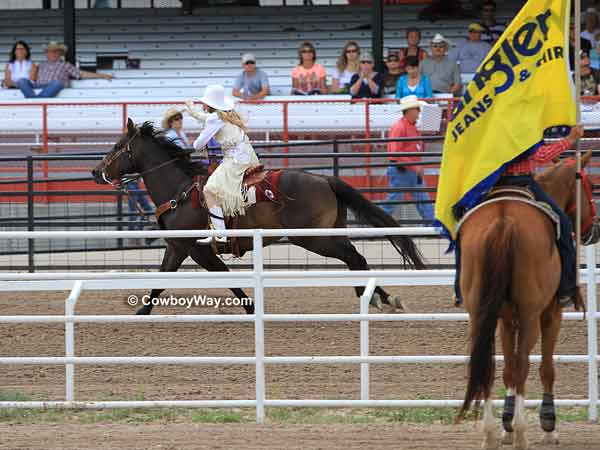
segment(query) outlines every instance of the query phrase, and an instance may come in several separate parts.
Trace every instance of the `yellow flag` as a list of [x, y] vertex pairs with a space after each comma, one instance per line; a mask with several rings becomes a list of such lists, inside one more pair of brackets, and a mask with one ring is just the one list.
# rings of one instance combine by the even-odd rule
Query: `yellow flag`
[[436, 220], [451, 239], [455, 239], [456, 213], [467, 210], [477, 204], [485, 193], [496, 183], [506, 164], [520, 155], [537, 147], [546, 128], [561, 125], [574, 125], [576, 120], [575, 92], [569, 69], [568, 54], [569, 0], [528, 0], [483, 61], [454, 111], [448, 126], [444, 146], [435, 209]]

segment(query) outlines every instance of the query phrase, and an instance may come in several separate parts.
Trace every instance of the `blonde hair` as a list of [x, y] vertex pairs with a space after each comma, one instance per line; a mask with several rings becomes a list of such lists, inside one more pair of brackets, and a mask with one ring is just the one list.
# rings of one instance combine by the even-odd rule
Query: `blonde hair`
[[361, 51], [360, 50], [360, 46], [354, 41], [349, 41], [344, 46], [340, 55], [337, 60], [336, 65], [336, 69], [337, 67], [339, 73], [342, 74], [346, 68], [350, 67], [350, 72], [358, 72], [359, 67], [358, 62], [358, 57], [355, 63], [350, 64], [350, 63], [347, 57], [346, 52], [349, 47], [356, 47], [358, 56], [360, 56]]
[[232, 124], [238, 127], [244, 131], [246, 134], [248, 131], [247, 127], [242, 117], [237, 111], [233, 110], [227, 111], [215, 110], [219, 118], [224, 122]]

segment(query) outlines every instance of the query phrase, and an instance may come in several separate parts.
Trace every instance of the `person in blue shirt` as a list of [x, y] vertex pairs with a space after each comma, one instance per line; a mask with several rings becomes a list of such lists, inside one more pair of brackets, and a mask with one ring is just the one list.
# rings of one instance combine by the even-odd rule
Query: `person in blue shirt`
[[185, 149], [186, 148], [190, 149], [192, 146], [182, 128], [183, 124], [183, 116], [182, 111], [174, 107], [167, 110], [162, 121], [162, 126], [164, 130], [164, 135], [174, 143], [180, 147]]
[[426, 75], [419, 72], [419, 59], [415, 56], [408, 56], [406, 59], [406, 71], [407, 73], [399, 78], [396, 87], [396, 98], [402, 98], [410, 95], [414, 95], [419, 98], [430, 98], [433, 96], [432, 87], [429, 79]]

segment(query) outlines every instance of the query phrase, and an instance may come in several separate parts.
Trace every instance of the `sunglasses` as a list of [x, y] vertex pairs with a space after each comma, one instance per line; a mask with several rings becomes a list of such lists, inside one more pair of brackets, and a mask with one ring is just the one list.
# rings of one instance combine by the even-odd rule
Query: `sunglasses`
[[444, 44], [432, 44], [431, 47], [434, 48], [444, 48], [447, 46]]
[[181, 115], [173, 117], [172, 121], [173, 120], [174, 121], [178, 121], [183, 119], [184, 118]]
[[399, 59], [395, 57], [390, 57], [386, 60], [389, 62], [399, 62]]
[[348, 49], [347, 48], [346, 53], [358, 53], [358, 49]]
[[373, 61], [365, 60], [364, 61], [360, 61], [361, 64], [373, 64]]
[[248, 65], [254, 65], [255, 63], [255, 61], [247, 61], [243, 64]]
[[311, 49], [303, 49], [302, 48], [301, 53], [313, 53], [313, 50]]

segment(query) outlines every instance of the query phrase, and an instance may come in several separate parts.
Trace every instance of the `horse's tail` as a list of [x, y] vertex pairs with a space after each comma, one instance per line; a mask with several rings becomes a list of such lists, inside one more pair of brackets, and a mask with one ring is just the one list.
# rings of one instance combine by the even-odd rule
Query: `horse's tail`
[[[358, 191], [348, 184], [336, 177], [327, 177], [330, 186], [338, 199], [355, 213], [360, 222], [369, 224], [375, 227], [398, 227], [399, 225], [395, 219], [361, 195]], [[417, 269], [425, 269], [422, 255], [412, 239], [406, 236], [387, 236], [387, 238], [402, 257], [404, 262]]]
[[483, 264], [480, 271], [481, 281], [479, 296], [479, 305], [475, 306], [476, 315], [470, 319], [476, 321], [472, 329], [468, 385], [463, 404], [457, 418], [457, 422], [461, 420], [469, 409], [473, 400], [481, 398], [488, 398], [492, 387], [495, 371], [495, 334], [501, 308], [504, 302], [510, 301], [510, 297], [515, 241], [514, 223], [504, 218], [500, 218], [489, 232], [483, 244]]

